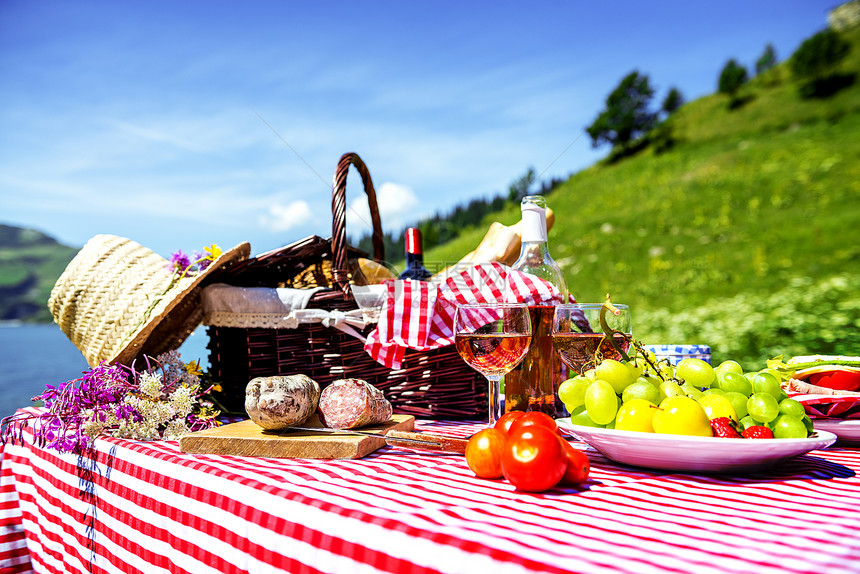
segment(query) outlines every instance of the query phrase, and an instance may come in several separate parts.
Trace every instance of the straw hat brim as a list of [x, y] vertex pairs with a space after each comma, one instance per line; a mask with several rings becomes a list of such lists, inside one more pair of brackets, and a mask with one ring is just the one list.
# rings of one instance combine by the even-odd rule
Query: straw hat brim
[[204, 270], [171, 283], [174, 278], [168, 269], [169, 261], [131, 240], [113, 235], [99, 235], [92, 238], [71, 261], [53, 288], [48, 305], [57, 324], [82, 353], [91, 367], [105, 362], [130, 365], [141, 355], [154, 356], [178, 348], [202, 321], [201, 288], [230, 266], [249, 257], [251, 245], [243, 243], [223, 253]]

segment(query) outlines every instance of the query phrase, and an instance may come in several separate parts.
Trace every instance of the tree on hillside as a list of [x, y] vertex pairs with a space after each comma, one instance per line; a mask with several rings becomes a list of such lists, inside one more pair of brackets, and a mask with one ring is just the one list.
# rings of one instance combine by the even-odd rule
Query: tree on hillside
[[661, 110], [668, 116], [672, 114], [684, 104], [684, 100], [680, 91], [676, 88], [672, 87], [667, 94], [661, 105]]
[[672, 122], [667, 121], [684, 103], [684, 98], [680, 91], [676, 88], [672, 86], [667, 94], [662, 103], [660, 109], [660, 113], [664, 116], [663, 121], [658, 122], [655, 127], [649, 133], [647, 137], [647, 142], [653, 149], [655, 153], [660, 154], [670, 150], [676, 143]]
[[818, 33], [803, 42], [791, 57], [790, 65], [793, 75], [804, 82], [800, 86], [801, 95], [807, 97], [831, 95], [849, 83], [853, 78], [849, 76], [839, 76], [836, 72], [838, 64], [846, 58], [851, 48], [850, 43], [833, 30], [829, 29]]
[[635, 138], [651, 130], [657, 123], [657, 114], [649, 110], [650, 102], [654, 94], [647, 75], [641, 74], [637, 71], [633, 71], [625, 77], [606, 99], [606, 107], [586, 130], [592, 140], [593, 147], [597, 147], [604, 143], [609, 143], [615, 149], [625, 150]]
[[772, 44], [768, 44], [762, 54], [756, 62], [756, 75], [759, 76], [773, 68], [777, 63], [777, 59], [775, 50]]
[[723, 68], [719, 77], [718, 86], [719, 93], [727, 94], [730, 98], [730, 108], [737, 107], [741, 102], [737, 96], [738, 92], [742, 86], [746, 84], [748, 80], [748, 74], [746, 68], [733, 59], [730, 59]]

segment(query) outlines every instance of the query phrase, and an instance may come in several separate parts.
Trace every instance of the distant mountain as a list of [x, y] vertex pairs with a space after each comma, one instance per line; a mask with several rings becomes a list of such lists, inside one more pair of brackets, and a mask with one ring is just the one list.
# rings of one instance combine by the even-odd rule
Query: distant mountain
[[53, 319], [46, 305], [52, 287], [78, 249], [60, 244], [56, 239], [36, 230], [0, 224], [0, 321], [49, 322]]

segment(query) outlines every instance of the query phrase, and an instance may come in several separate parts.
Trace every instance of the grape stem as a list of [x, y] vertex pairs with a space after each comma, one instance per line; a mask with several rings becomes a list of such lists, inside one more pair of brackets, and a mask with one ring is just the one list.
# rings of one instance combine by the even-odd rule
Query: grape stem
[[[629, 362], [632, 358], [616, 343], [614, 335], [618, 334], [626, 338], [625, 334], [611, 328], [608, 324], [606, 318], [606, 313], [610, 312], [614, 315], [620, 315], [621, 311], [613, 305], [609, 294], [607, 294], [607, 298], [600, 311], [599, 319], [604, 335], [597, 347], [595, 354], [594, 365], [600, 364], [602, 357], [600, 350], [604, 342], [608, 342], [613, 348], [624, 360]], [[654, 362], [653, 362], [645, 351], [641, 342], [631, 339], [631, 344], [636, 351], [633, 356], [641, 356], [647, 364], [651, 366], [653, 373], [664, 382], [667, 380]], [[674, 377], [668, 380], [678, 381], [680, 385], [683, 381]]]
[[629, 361], [630, 357], [618, 344], [615, 340], [614, 334], [618, 334], [625, 338], [626, 335], [609, 327], [606, 318], [606, 313], [611, 312], [617, 316], [621, 314], [620, 310], [612, 304], [611, 299], [609, 294], [607, 294], [606, 300], [601, 308], [599, 319], [604, 335], [597, 347], [598, 353], [605, 341], [609, 343], [617, 353], [621, 355], [625, 361]]

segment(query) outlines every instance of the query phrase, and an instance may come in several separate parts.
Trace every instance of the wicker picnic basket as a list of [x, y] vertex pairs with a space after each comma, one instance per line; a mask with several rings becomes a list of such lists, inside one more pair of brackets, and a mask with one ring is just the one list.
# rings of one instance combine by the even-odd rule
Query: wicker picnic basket
[[[402, 369], [392, 370], [380, 364], [366, 353], [362, 341], [337, 329], [317, 323], [307, 323], [294, 328], [244, 328], [209, 325], [210, 375], [223, 388], [218, 398], [231, 411], [243, 411], [245, 387], [250, 379], [260, 376], [301, 373], [308, 375], [323, 387], [337, 379], [354, 377], [363, 379], [383, 390], [395, 412], [429, 418], [465, 419], [485, 416], [488, 398], [486, 380], [462, 360], [452, 345], [427, 352], [407, 350]], [[346, 245], [346, 180], [350, 166], [354, 166], [361, 176], [370, 208], [373, 232], [373, 260], [381, 264], [384, 260], [383, 235], [374, 187], [367, 167], [356, 153], [347, 153], [342, 156], [337, 166], [332, 193], [332, 236], [329, 240], [314, 236], [247, 260], [233, 267], [221, 280], [229, 285], [247, 287], [303, 287], [331, 283], [311, 296], [307, 308], [344, 311], [357, 309], [358, 305], [350, 289], [349, 261], [362, 254]], [[376, 326], [370, 323], [360, 334], [367, 336]]]

